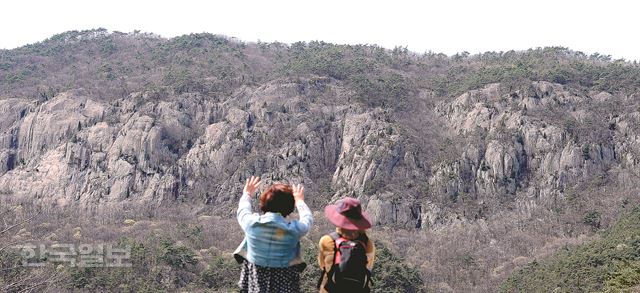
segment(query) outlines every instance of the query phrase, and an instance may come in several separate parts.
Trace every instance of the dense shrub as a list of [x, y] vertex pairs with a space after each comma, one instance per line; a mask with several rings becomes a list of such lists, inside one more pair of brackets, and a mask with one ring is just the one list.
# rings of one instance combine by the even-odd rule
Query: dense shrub
[[640, 208], [636, 208], [632, 213], [624, 217], [610, 229], [602, 233], [600, 238], [590, 243], [571, 249], [567, 248], [547, 259], [532, 262], [521, 270], [515, 273], [502, 285], [501, 290], [505, 292], [591, 292], [599, 291], [618, 292], [629, 290], [640, 283]]
[[376, 292], [422, 292], [423, 281], [418, 270], [393, 254], [391, 252], [382, 242], [376, 242], [376, 262], [373, 271], [373, 279], [375, 283]]
[[200, 281], [205, 287], [222, 291], [231, 291], [237, 288], [237, 284], [240, 274], [240, 266], [230, 254], [218, 255], [208, 263], [206, 268], [200, 273], [199, 278]]
[[198, 262], [195, 257], [195, 253], [191, 248], [180, 245], [175, 244], [170, 241], [165, 241], [161, 244], [160, 259], [173, 268], [178, 269], [183, 269]]

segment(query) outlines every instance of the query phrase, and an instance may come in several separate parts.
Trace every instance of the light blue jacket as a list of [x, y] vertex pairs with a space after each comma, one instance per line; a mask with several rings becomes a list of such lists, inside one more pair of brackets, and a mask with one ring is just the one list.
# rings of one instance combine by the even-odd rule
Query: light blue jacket
[[289, 220], [278, 213], [268, 212], [262, 215], [252, 212], [250, 197], [247, 193], [243, 193], [240, 200], [237, 215], [238, 222], [245, 233], [246, 245], [246, 259], [251, 262], [257, 265], [267, 267], [287, 267], [291, 265], [299, 254], [300, 250], [299, 239], [309, 231], [313, 223], [313, 217], [311, 212], [307, 205], [303, 202], [297, 203], [296, 207], [298, 211], [300, 220]]

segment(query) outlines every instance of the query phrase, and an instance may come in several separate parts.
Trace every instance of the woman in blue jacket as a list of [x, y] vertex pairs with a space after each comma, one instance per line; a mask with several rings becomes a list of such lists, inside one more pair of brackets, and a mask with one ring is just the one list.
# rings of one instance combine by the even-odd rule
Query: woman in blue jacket
[[[246, 254], [242, 269], [240, 282], [241, 292], [275, 292], [284, 293], [300, 291], [300, 271], [294, 265], [299, 258], [300, 249], [299, 240], [309, 231], [313, 221], [312, 213], [304, 201], [304, 187], [300, 185], [273, 184], [259, 196], [260, 209], [264, 214], [252, 213], [251, 198], [261, 183], [259, 177], [251, 177], [246, 182], [239, 204], [237, 215], [238, 221], [245, 234], [245, 240]], [[286, 218], [295, 208], [298, 210], [299, 220], [290, 220]]]

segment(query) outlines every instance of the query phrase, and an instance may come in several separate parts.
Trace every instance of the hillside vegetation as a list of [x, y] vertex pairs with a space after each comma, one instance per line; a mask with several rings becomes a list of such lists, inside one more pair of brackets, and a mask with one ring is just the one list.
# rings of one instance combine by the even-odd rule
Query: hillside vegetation
[[[239, 228], [235, 220], [213, 216], [203, 216], [195, 217], [178, 209], [162, 209], [163, 217], [131, 219], [120, 215], [99, 220], [72, 212], [58, 215], [40, 213], [32, 206], [0, 206], [4, 224], [0, 228], [0, 292], [167, 292], [171, 291], [206, 292], [237, 292], [237, 285], [240, 275], [240, 266], [233, 257], [231, 253], [242, 240], [242, 234], [234, 230]], [[40, 257], [38, 247], [29, 263], [42, 261], [45, 265], [36, 267], [26, 267], [22, 265], [23, 259], [21, 255], [25, 250], [14, 250], [9, 246], [29, 244], [44, 245], [48, 250], [55, 244], [72, 244], [76, 245], [95, 244], [111, 244], [116, 248], [130, 248], [130, 257], [125, 260], [132, 267], [91, 267], [70, 265], [69, 261], [55, 260], [46, 261], [46, 256]], [[378, 251], [374, 276], [379, 289], [375, 292], [418, 292], [424, 289], [419, 271], [390, 251], [383, 235], [374, 234]], [[316, 264], [317, 260], [316, 239], [331, 231], [330, 224], [321, 218], [309, 235], [301, 240], [304, 247], [303, 258], [308, 265], [302, 276], [302, 292], [316, 292], [316, 283], [320, 271]]]
[[559, 252], [545, 259], [535, 260], [522, 269], [518, 271], [503, 284], [501, 288], [502, 292], [637, 292], [640, 284], [640, 208], [636, 208], [631, 213], [624, 216], [613, 226], [600, 234], [597, 239], [579, 246], [562, 248]]
[[300, 42], [289, 45], [280, 43], [246, 43], [232, 38], [204, 33], [180, 36], [168, 40], [149, 33], [108, 33], [104, 28], [86, 31], [72, 31], [56, 35], [44, 41], [14, 49], [0, 51], [0, 91], [4, 96], [23, 97], [52, 96], [61, 91], [82, 88], [101, 98], [126, 97], [129, 93], [166, 86], [177, 92], [196, 92], [216, 94], [225, 94], [244, 84], [260, 83], [282, 77], [309, 74], [329, 77], [345, 82], [358, 98], [373, 105], [401, 106], [400, 101], [421, 88], [427, 88], [436, 92], [438, 96], [455, 96], [491, 83], [526, 84], [530, 81], [545, 81], [611, 92], [634, 92], [640, 85], [640, 69], [637, 65], [598, 54], [588, 55], [560, 47], [541, 48], [524, 51], [491, 52], [471, 56], [465, 52], [450, 56], [430, 52], [417, 54], [401, 47], [389, 50], [373, 45], [338, 45], [317, 41], [308, 43]]

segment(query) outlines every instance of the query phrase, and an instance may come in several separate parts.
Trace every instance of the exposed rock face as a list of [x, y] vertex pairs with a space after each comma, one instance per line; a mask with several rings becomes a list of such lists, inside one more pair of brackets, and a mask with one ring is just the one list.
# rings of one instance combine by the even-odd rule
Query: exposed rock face
[[[637, 114], [632, 113], [616, 117], [597, 117], [597, 113], [589, 108], [606, 107], [611, 95], [606, 93], [582, 94], [566, 89], [560, 85], [543, 82], [534, 82], [529, 89], [506, 94], [500, 92], [500, 84], [489, 85], [482, 89], [463, 94], [451, 102], [441, 104], [437, 110], [458, 134], [485, 138], [465, 148], [461, 158], [452, 163], [444, 163], [435, 169], [430, 181], [441, 196], [452, 199], [473, 200], [483, 206], [489, 201], [510, 200], [523, 208], [529, 203], [538, 204], [549, 204], [558, 197], [563, 197], [565, 189], [574, 185], [578, 182], [600, 177], [607, 177], [607, 173], [638, 174], [637, 163], [625, 164], [621, 158], [632, 156], [637, 146], [636, 131], [626, 127]], [[609, 129], [602, 130], [602, 125], [609, 125]], [[481, 216], [478, 211], [470, 216]]]
[[[0, 100], [0, 185], [4, 194], [38, 202], [47, 207], [77, 207], [99, 212], [105, 205], [132, 202], [153, 206], [181, 202], [211, 205], [214, 209], [229, 212], [240, 192], [245, 178], [253, 174], [259, 175], [269, 183], [275, 181], [301, 182], [309, 186], [309, 195], [328, 200], [348, 195], [361, 198], [377, 224], [435, 228], [441, 225], [487, 217], [499, 204], [509, 204], [525, 214], [532, 206], [550, 204], [578, 182], [614, 174], [622, 181], [638, 172], [640, 141], [637, 130], [640, 114], [636, 111], [612, 117], [599, 117], [591, 108], [617, 98], [607, 93], [581, 93], [548, 82], [534, 82], [529, 88], [509, 92], [496, 83], [464, 94], [423, 113], [442, 120], [461, 140], [452, 143], [462, 151], [455, 159], [426, 164], [432, 152], [416, 151], [415, 142], [407, 138], [405, 128], [383, 109], [358, 106], [346, 102], [349, 93], [331, 78], [310, 77], [276, 81], [254, 87], [244, 87], [224, 99], [191, 94], [173, 95], [154, 92], [136, 93], [124, 99], [105, 102], [74, 92], [63, 93], [41, 103], [16, 99]], [[589, 128], [595, 119], [610, 128], [590, 135]]]
[[19, 124], [29, 110], [30, 104], [24, 101], [17, 99], [8, 99], [4, 100], [0, 100], [0, 111], [2, 114], [2, 119], [0, 119], [0, 173], [4, 174], [6, 172], [15, 168], [19, 161], [17, 160], [18, 136]]
[[346, 121], [366, 114], [363, 109], [336, 104], [342, 90], [330, 80], [323, 78], [311, 78], [307, 80], [278, 81], [255, 88], [244, 88], [229, 98], [221, 100], [190, 94], [157, 98], [156, 93], [137, 93], [126, 99], [105, 103], [71, 93], [61, 94], [39, 105], [25, 101], [4, 100], [1, 108], [6, 119], [2, 121], [3, 167], [0, 182], [10, 193], [23, 198], [38, 198], [43, 205], [76, 206], [100, 210], [100, 205], [128, 201], [149, 205], [186, 201], [228, 207], [238, 197], [244, 179], [251, 174], [259, 174], [269, 182], [286, 180], [314, 186], [316, 180], [329, 182], [339, 160]]

